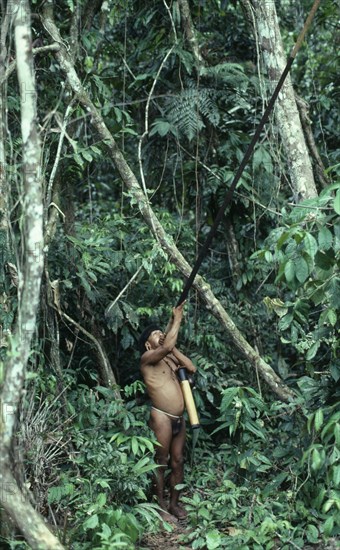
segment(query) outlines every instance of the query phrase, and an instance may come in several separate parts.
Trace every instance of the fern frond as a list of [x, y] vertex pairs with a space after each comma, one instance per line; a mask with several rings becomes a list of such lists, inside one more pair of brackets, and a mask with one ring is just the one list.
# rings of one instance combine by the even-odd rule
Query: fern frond
[[219, 81], [229, 85], [232, 87], [237, 88], [242, 84], [246, 83], [250, 80], [245, 73], [243, 68], [241, 64], [234, 63], [224, 62], [226, 63], [221, 63], [214, 66], [206, 67], [202, 67], [200, 72], [201, 76], [209, 77], [214, 79], [217, 83]]
[[216, 102], [217, 96], [216, 91], [210, 88], [197, 88], [195, 83], [189, 83], [188, 87], [173, 99], [169, 105], [167, 112], [167, 117], [170, 124], [175, 126], [179, 133], [187, 137], [190, 142], [201, 129], [205, 127], [204, 120], [205, 117], [213, 126], [217, 126], [220, 120], [219, 110]]

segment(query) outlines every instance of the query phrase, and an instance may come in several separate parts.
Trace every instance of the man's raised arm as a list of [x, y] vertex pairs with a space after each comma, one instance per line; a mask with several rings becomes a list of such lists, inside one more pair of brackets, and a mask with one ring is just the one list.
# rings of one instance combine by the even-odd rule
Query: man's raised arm
[[174, 347], [171, 352], [172, 354], [178, 362], [178, 366], [181, 367], [185, 367], [188, 372], [192, 374], [196, 372], [197, 368], [196, 367], [190, 359], [181, 352], [175, 347]]
[[169, 332], [164, 336], [166, 337], [160, 339], [160, 344], [157, 348], [146, 351], [142, 356], [141, 361], [141, 365], [152, 364], [156, 364], [167, 355], [169, 354], [176, 345], [179, 328], [182, 320], [183, 314], [183, 310], [184, 302], [178, 306], [173, 308], [172, 315], [171, 326]]

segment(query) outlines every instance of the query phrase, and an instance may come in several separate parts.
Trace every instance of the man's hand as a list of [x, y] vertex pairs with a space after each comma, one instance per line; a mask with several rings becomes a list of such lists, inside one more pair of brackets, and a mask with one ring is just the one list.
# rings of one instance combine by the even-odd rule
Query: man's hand
[[183, 301], [181, 304], [173, 308], [172, 313], [173, 311], [173, 316], [174, 320], [176, 320], [181, 321], [183, 316], [183, 309], [186, 301]]

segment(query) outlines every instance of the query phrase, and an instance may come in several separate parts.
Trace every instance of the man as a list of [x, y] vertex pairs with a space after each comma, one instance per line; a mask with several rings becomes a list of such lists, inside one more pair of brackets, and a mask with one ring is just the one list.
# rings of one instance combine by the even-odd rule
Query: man
[[[176, 347], [178, 333], [182, 319], [184, 302], [173, 309], [172, 317], [165, 333], [156, 325], [152, 325], [146, 328], [140, 337], [141, 365], [141, 370], [152, 404], [149, 425], [155, 434], [157, 440], [161, 445], [157, 447], [155, 460], [159, 466], [154, 479], [154, 491], [159, 505], [165, 512], [161, 514], [165, 520], [182, 519], [186, 517], [186, 512], [179, 504], [179, 492], [175, 487], [183, 481], [183, 475], [184, 461], [183, 456], [186, 432], [184, 416], [184, 401], [179, 381], [176, 372], [179, 367], [185, 367], [189, 373], [194, 373], [196, 368], [190, 359], [180, 352]], [[168, 510], [170, 515], [166, 513], [166, 506], [164, 498], [164, 475], [168, 462], [171, 470], [170, 479], [170, 501]]]

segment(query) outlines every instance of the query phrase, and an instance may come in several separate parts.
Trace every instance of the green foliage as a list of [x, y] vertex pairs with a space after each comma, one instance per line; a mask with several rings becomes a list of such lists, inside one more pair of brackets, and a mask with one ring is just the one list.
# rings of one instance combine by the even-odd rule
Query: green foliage
[[[194, 81], [188, 80], [187, 85], [179, 94], [167, 101], [165, 111], [166, 119], [156, 119], [150, 132], [150, 137], [156, 133], [163, 137], [170, 132], [177, 138], [184, 136], [190, 141], [198, 137], [202, 130], [208, 124], [216, 128], [218, 127], [221, 121], [221, 117], [219, 103], [225, 102], [225, 89], [226, 85], [232, 88], [245, 87], [247, 80], [244, 74], [242, 66], [234, 63], [225, 63], [210, 67], [201, 69], [200, 76], [206, 81], [213, 80], [215, 87], [206, 87], [199, 85]], [[223, 94], [219, 89], [219, 84], [224, 86]]]
[[[198, 367], [195, 396], [203, 426], [193, 468], [186, 470], [183, 499], [189, 514], [189, 526], [182, 542], [194, 548], [264, 549], [318, 547], [339, 534], [339, 394], [340, 366], [338, 361], [340, 184], [332, 184], [316, 198], [292, 206], [284, 159], [274, 126], [268, 127], [244, 173], [201, 272], [244, 336], [295, 390], [297, 401], [288, 405], [276, 402], [219, 325], [192, 290], [179, 342]], [[35, 56], [45, 201], [45, 224], [57, 204], [60, 217], [55, 237], [48, 247], [40, 316], [30, 360], [18, 437], [19, 446], [25, 456], [25, 484], [43, 517], [54, 523], [65, 546], [75, 549], [138, 548], [144, 532], [158, 530], [159, 518], [155, 505], [149, 504], [151, 475], [157, 469], [153, 459], [156, 442], [146, 426], [147, 406], [141, 403], [145, 389], [140, 380], [137, 341], [141, 328], [155, 318], [165, 326], [183, 285], [183, 277], [141, 219], [136, 199], [122, 186], [120, 174], [93, 128], [90, 115], [73, 96], [51, 53]], [[168, 236], [191, 265], [210, 229], [263, 110], [261, 68], [251, 34], [239, 2], [189, 2], [203, 61], [198, 67], [189, 42], [184, 36], [178, 3], [172, 3], [170, 13], [164, 3], [115, 0], [103, 3], [98, 13], [95, 2], [64, 0], [55, 4], [55, 17], [81, 80], [135, 175], [143, 169], [149, 201]], [[334, 38], [335, 2], [324, 0], [318, 10], [315, 25], [294, 64], [292, 75], [301, 95], [309, 101], [312, 129], [330, 178], [339, 171], [336, 129], [339, 125], [336, 106], [337, 42]], [[8, 186], [8, 213], [1, 210], [1, 223], [10, 218], [9, 236], [1, 231], [0, 358], [7, 359], [7, 336], [16, 322], [18, 293], [11, 265], [21, 269], [22, 182], [21, 169], [22, 143], [18, 122], [20, 107], [17, 82], [11, 75], [6, 82], [7, 98], [4, 104]], [[310, 8], [306, 0], [299, 3], [285, 1], [277, 4], [285, 45], [293, 42], [296, 25]], [[124, 401], [113, 390], [103, 387], [98, 367], [98, 350], [80, 329], [92, 334], [105, 353], [120, 384]], [[50, 40], [40, 20], [42, 3], [34, 2], [33, 32], [46, 43]], [[66, 108], [73, 103], [54, 180], [50, 180], [56, 158]], [[7, 542], [9, 547], [25, 547], [20, 540]], [[4, 377], [6, 365], [1, 363], [0, 383]], [[65, 312], [75, 323], [69, 323], [59, 312]], [[147, 129], [139, 155], [139, 140]]]
[[334, 208], [336, 199], [333, 192], [338, 192], [339, 184], [334, 184], [323, 191], [317, 199], [310, 199], [299, 204], [289, 212], [285, 212], [281, 227], [274, 229], [267, 239], [265, 247], [251, 258], [264, 260], [271, 269], [275, 268], [277, 272], [275, 283], [280, 285], [284, 299], [267, 297], [264, 300], [268, 308], [279, 316], [278, 328], [282, 334], [281, 340], [285, 344], [292, 344], [300, 354], [304, 355], [307, 362], [312, 370], [312, 362], [316, 366], [315, 360], [324, 366], [328, 365], [332, 377], [337, 381], [339, 377], [337, 360], [336, 359], [338, 346], [337, 331], [340, 308], [339, 294], [340, 284], [339, 268], [340, 264], [340, 245], [339, 218]]
[[[54, 487], [49, 493], [49, 502], [58, 507], [67, 505], [70, 514], [74, 516], [74, 525], [71, 539], [75, 541], [82, 537], [85, 545], [81, 548], [94, 547], [85, 543], [88, 538], [96, 543], [95, 548], [117, 547], [132, 548], [147, 526], [151, 528], [159, 517], [155, 508], [146, 502], [149, 483], [148, 473], [153, 471], [156, 467], [153, 461], [154, 441], [150, 439], [145, 423], [137, 419], [131, 406], [129, 411], [113, 398], [113, 394], [105, 388], [96, 387], [97, 395], [92, 392], [89, 399], [88, 388], [84, 387], [82, 391], [75, 394], [81, 407], [75, 423], [76, 430], [72, 436], [75, 446], [75, 453], [70, 460], [79, 474], [66, 473], [61, 487]], [[137, 425], [139, 434], [146, 435], [135, 435]]]
[[[201, 442], [200, 458], [196, 461], [193, 471], [188, 472], [189, 480], [186, 487], [191, 487], [194, 494], [183, 497], [188, 512], [191, 529], [181, 538], [184, 543], [190, 543], [192, 548], [239, 548], [250, 549], [275, 548], [277, 544], [288, 550], [292, 547], [304, 548], [313, 543], [323, 549], [323, 543], [337, 535], [340, 527], [338, 494], [339, 458], [338, 444], [339, 430], [339, 413], [334, 406], [318, 410], [311, 414], [301, 414], [301, 408], [307, 411], [306, 403], [302, 398], [289, 405], [274, 401], [269, 405], [255, 392], [246, 388], [230, 388], [221, 392], [220, 416], [219, 422], [225, 421], [230, 430], [217, 430], [223, 437], [218, 446], [212, 447], [209, 441]], [[265, 420], [255, 433], [247, 425], [247, 415], [253, 418], [262, 416]], [[241, 402], [245, 413], [234, 429], [239, 410], [234, 405]], [[248, 462], [242, 456], [242, 441], [247, 440]], [[248, 457], [258, 457], [257, 464]], [[234, 461], [237, 452], [239, 463]]]

